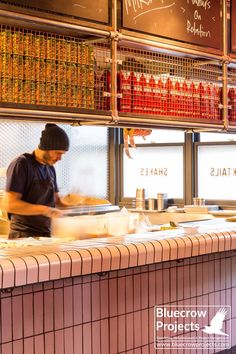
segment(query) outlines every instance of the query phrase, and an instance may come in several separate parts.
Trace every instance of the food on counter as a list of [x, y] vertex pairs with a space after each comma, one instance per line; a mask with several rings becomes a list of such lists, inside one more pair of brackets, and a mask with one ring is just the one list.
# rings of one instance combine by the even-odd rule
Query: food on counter
[[107, 200], [93, 197], [86, 196], [82, 196], [74, 193], [71, 193], [61, 198], [61, 202], [62, 201], [64, 205], [70, 206], [87, 205], [96, 205], [105, 204], [109, 204], [111, 203]]

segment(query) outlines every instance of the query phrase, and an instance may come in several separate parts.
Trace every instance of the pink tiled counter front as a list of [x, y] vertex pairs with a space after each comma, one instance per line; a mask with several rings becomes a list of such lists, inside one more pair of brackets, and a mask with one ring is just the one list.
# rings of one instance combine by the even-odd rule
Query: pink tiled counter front
[[[154, 305], [164, 306], [172, 304], [187, 305], [231, 305], [231, 321], [226, 321], [226, 328], [232, 327], [232, 347], [236, 345], [236, 255], [236, 231], [233, 224], [222, 222], [205, 224], [196, 229], [183, 229], [150, 234], [146, 233], [122, 237], [69, 242], [49, 240], [42, 246], [30, 245], [26, 247], [0, 249], [1, 309], [0, 354], [92, 354], [128, 353], [132, 354], [171, 353], [176, 351], [170, 350], [154, 349]], [[199, 353], [192, 349], [182, 351], [178, 349], [178, 353]], [[218, 351], [205, 349], [200, 353], [213, 353]]]

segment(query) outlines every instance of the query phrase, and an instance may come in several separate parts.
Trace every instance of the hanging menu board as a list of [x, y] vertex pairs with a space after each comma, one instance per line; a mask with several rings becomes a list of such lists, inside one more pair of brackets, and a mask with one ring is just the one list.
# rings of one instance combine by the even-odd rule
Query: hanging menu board
[[110, 23], [109, 22], [109, 4], [110, 0], [97, 0], [93, 1], [83, 0], [36, 0], [1, 0], [0, 3], [6, 3], [9, 5], [14, 5], [33, 10], [40, 11], [41, 13], [46, 12], [54, 14], [67, 16], [75, 18], [90, 20], [106, 24]]
[[122, 27], [131, 30], [133, 30], [166, 38], [220, 50], [221, 48], [222, 37], [221, 0], [149, 0], [145, 1], [137, 0], [122, 0]]
[[231, 18], [230, 27], [231, 31], [230, 35], [231, 41], [231, 51], [236, 53], [236, 5], [235, 1], [231, 0], [230, 8], [231, 10]]

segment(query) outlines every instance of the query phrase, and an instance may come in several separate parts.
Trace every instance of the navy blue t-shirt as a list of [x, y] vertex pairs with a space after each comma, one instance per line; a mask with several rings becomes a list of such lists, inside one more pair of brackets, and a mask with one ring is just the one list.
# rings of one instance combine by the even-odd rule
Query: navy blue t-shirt
[[[22, 195], [22, 200], [29, 203], [45, 205], [51, 207], [55, 207], [55, 192], [58, 192], [58, 186], [57, 186], [55, 169], [53, 166], [45, 165], [38, 162], [35, 157], [34, 153], [31, 154], [25, 153], [14, 160], [9, 166], [7, 172], [7, 176], [6, 191], [11, 191], [23, 194]], [[51, 223], [50, 218], [40, 215], [23, 215], [11, 214], [11, 223], [10, 230], [16, 232], [22, 232], [27, 234], [30, 236], [50, 236], [50, 229]]]

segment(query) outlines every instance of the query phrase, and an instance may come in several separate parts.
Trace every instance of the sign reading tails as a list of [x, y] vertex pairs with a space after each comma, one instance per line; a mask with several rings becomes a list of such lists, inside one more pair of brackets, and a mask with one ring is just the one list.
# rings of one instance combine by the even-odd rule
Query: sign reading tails
[[188, 43], [212, 48], [220, 50], [222, 47], [222, 35], [221, 0], [134, 0], [122, 0], [122, 9], [123, 27], [129, 29], [138, 31]]

